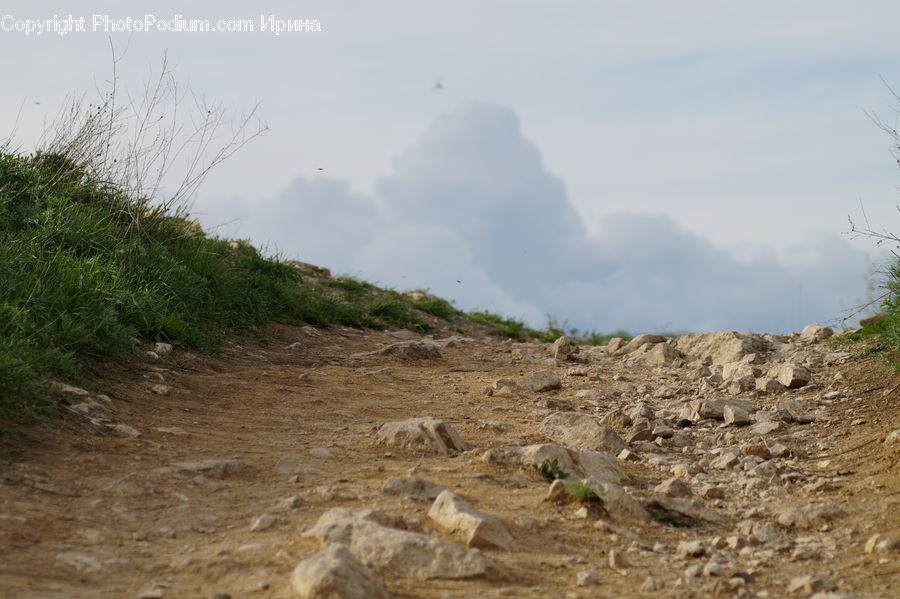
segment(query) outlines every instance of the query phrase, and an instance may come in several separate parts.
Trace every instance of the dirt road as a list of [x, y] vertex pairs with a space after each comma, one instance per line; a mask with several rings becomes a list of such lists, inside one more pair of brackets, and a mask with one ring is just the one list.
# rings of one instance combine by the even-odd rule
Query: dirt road
[[[389, 477], [418, 477], [449, 488], [484, 513], [499, 519], [515, 541], [514, 550], [485, 546], [480, 551], [495, 564], [500, 576], [423, 579], [373, 565], [381, 581], [394, 598], [559, 597], [804, 597], [835, 588], [836, 595], [887, 599], [900, 596], [900, 548], [891, 548], [890, 536], [900, 540], [900, 454], [885, 449], [883, 439], [900, 420], [900, 390], [877, 362], [848, 359], [848, 349], [785, 339], [780, 351], [796, 351], [810, 363], [811, 382], [801, 387], [765, 393], [721, 383], [721, 367], [688, 357], [660, 367], [584, 348], [570, 360], [554, 360], [548, 346], [482, 338], [438, 343], [439, 359], [407, 360], [391, 355], [356, 356], [405, 339], [411, 335], [274, 326], [263, 336], [229, 347], [220, 358], [199, 358], [180, 351], [109, 370], [94, 386], [109, 398], [71, 395], [85, 415], [34, 429], [30, 446], [0, 462], [0, 598], [117, 597], [292, 598], [291, 570], [321, 549], [320, 539], [302, 535], [333, 507], [378, 510], [371, 519], [460, 544], [464, 539], [428, 517], [430, 501], [381, 490]], [[518, 466], [483, 456], [489, 448], [556, 443], [573, 431], [553, 429], [546, 419], [561, 411], [588, 414], [621, 437], [628, 450], [617, 460], [626, 499], [651, 508], [652, 517], [616, 509], [609, 497], [590, 503], [547, 501], [549, 483], [524, 462]], [[377, 433], [382, 423], [427, 416], [447, 422], [471, 449], [444, 455], [422, 446], [412, 449], [387, 445]], [[509, 382], [544, 369], [560, 376], [561, 388], [537, 392]], [[749, 423], [731, 409], [729, 425], [716, 413], [717, 399], [749, 401]]]

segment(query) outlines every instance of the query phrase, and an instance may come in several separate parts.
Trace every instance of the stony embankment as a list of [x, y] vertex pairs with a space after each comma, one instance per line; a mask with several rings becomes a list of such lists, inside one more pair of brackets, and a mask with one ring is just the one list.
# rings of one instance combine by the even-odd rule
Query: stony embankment
[[897, 383], [879, 365], [853, 360], [849, 347], [829, 342], [832, 330], [814, 324], [793, 336], [722, 332], [666, 338], [649, 334], [599, 347], [579, 346], [564, 336], [551, 345], [464, 337], [422, 338], [405, 330], [387, 334], [283, 327], [216, 360], [201, 359], [161, 343], [147, 351], [146, 360], [104, 382], [105, 396], [62, 385], [77, 416], [61, 430], [34, 433], [41, 444], [3, 464], [0, 480], [0, 597], [202, 597], [396, 598], [555, 597], [812, 597], [816, 599], [889, 598], [900, 595], [900, 440]]

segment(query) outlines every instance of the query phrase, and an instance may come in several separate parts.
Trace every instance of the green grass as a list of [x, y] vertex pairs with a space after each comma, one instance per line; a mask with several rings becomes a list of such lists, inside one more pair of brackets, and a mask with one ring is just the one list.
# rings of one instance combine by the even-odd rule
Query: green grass
[[426, 297], [418, 300], [413, 300], [413, 305], [416, 309], [442, 319], [451, 321], [464, 313], [455, 308], [446, 299]]
[[532, 468], [544, 478], [551, 483], [554, 480], [567, 478], [569, 474], [559, 467], [557, 459], [549, 460], [549, 459], [537, 464], [533, 464]]
[[34, 417], [48, 402], [41, 400], [48, 376], [76, 381], [87, 364], [116, 359], [132, 351], [134, 337], [167, 342], [201, 351], [214, 351], [226, 336], [271, 319], [316, 326], [343, 325], [365, 328], [407, 327], [427, 330], [410, 300], [393, 291], [378, 293], [375, 286], [347, 277], [318, 284], [307, 283], [301, 270], [275, 256], [264, 256], [250, 244], [208, 237], [183, 214], [165, 213], [127, 191], [88, 177], [80, 167], [57, 156], [27, 156], [0, 151], [0, 432]]
[[523, 341], [530, 337], [537, 337], [537, 332], [530, 329], [521, 321], [511, 318], [504, 317], [487, 311], [476, 311], [469, 313], [469, 318], [476, 322], [486, 326], [491, 332], [497, 335], [517, 340]]
[[825, 342], [836, 348], [853, 343], [865, 341], [864, 346], [853, 354], [853, 358], [862, 358], [874, 356], [884, 359], [894, 374], [900, 373], [900, 259], [888, 271], [885, 283], [887, 294], [881, 305], [881, 313], [884, 317], [877, 322], [861, 328], [849, 334], [829, 338]]
[[600, 497], [597, 494], [588, 484], [583, 481], [579, 481], [567, 487], [566, 491], [573, 499], [583, 504], [597, 504], [601, 503]]

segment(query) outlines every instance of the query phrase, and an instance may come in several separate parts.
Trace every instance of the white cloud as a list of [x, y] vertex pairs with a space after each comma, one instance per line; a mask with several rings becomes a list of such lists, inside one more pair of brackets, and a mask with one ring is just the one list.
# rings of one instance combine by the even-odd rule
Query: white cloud
[[[537, 148], [522, 135], [516, 114], [503, 106], [471, 103], [439, 118], [412, 147], [395, 159], [393, 172], [379, 180], [374, 197], [352, 193], [344, 181], [298, 178], [278, 195], [252, 207], [246, 233], [258, 240], [271, 240], [288, 255], [403, 289], [427, 288], [466, 309], [485, 308], [526, 319], [533, 325], [541, 325], [548, 314], [582, 329], [608, 330], [710, 330], [726, 328], [778, 332], [840, 317], [842, 307], [864, 295], [865, 258], [837, 234], [797, 239], [786, 260], [760, 246], [754, 256], [739, 256], [678, 224], [671, 216], [621, 212], [603, 216], [595, 232], [587, 233], [559, 180], [545, 169]], [[211, 217], [225, 217], [222, 207]]]

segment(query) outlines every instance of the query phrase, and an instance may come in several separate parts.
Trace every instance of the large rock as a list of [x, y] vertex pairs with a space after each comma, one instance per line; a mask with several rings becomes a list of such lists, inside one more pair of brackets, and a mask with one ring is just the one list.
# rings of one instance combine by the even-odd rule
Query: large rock
[[653, 494], [648, 501], [648, 507], [654, 507], [661, 508], [666, 511], [683, 515], [696, 520], [702, 520], [710, 522], [717, 522], [719, 518], [718, 514], [704, 505], [700, 501], [688, 498], [676, 497], [660, 494]]
[[606, 354], [611, 356], [625, 345], [625, 341], [620, 337], [612, 337], [609, 341], [603, 348]]
[[723, 365], [733, 362], [739, 361], [750, 354], [757, 353], [764, 353], [770, 349], [770, 344], [761, 336], [746, 332], [720, 331], [711, 333], [691, 333], [680, 336], [676, 341], [676, 348], [690, 359], [697, 360], [709, 359], [714, 365]]
[[583, 413], [562, 411], [551, 414], [542, 421], [539, 428], [540, 433], [559, 444], [572, 447], [576, 447], [598, 451], [604, 451], [616, 456], [625, 446], [625, 441], [611, 429], [599, 424], [592, 416]]
[[438, 345], [432, 342], [410, 341], [403, 341], [394, 343], [374, 351], [353, 354], [352, 357], [365, 357], [379, 355], [387, 355], [396, 357], [402, 360], [411, 361], [430, 359], [439, 359], [441, 356]]
[[341, 543], [346, 545], [357, 559], [374, 570], [396, 576], [423, 579], [439, 578], [456, 579], [479, 577], [497, 578], [500, 574], [498, 567], [478, 549], [470, 549], [444, 540], [432, 538], [422, 534], [386, 527], [344, 508], [332, 508], [323, 514], [314, 526], [305, 532], [302, 536], [315, 538], [324, 543]]
[[617, 356], [622, 356], [630, 354], [645, 345], [661, 343], [666, 341], [665, 337], [659, 335], [647, 334], [639, 334], [622, 347], [615, 351], [612, 355]]
[[665, 342], [651, 344], [649, 343], [643, 345], [638, 349], [628, 355], [628, 359], [629, 363], [646, 365], [651, 366], [680, 366], [683, 362], [679, 354], [672, 344]]
[[477, 510], [470, 504], [449, 490], [445, 490], [435, 500], [428, 512], [428, 516], [441, 527], [450, 532], [461, 536], [467, 546], [490, 547], [496, 547], [507, 550], [515, 550], [516, 542], [501, 521]]
[[820, 340], [828, 338], [834, 335], [834, 331], [829, 327], [823, 326], [819, 324], [810, 324], [805, 327], [800, 334], [801, 339]]
[[553, 444], [537, 444], [526, 446], [503, 446], [489, 449], [481, 456], [484, 462], [497, 465], [531, 468], [546, 461], [556, 461], [557, 467], [574, 477], [590, 477], [616, 484], [628, 483], [628, 478], [619, 468], [617, 459], [608, 453], [574, 448], [568, 448]]
[[357, 559], [346, 546], [339, 544], [330, 544], [311, 557], [299, 563], [294, 570], [291, 578], [292, 586], [295, 596], [301, 599], [390, 599], [389, 594], [371, 570]]
[[806, 367], [794, 364], [778, 364], [769, 369], [768, 377], [776, 378], [783, 386], [790, 388], [798, 388], [807, 385], [811, 379], [811, 373]]
[[637, 500], [627, 493], [622, 486], [590, 477], [582, 481], [599, 497], [604, 508], [613, 520], [620, 521], [628, 521], [647, 522], [649, 517], [646, 511]]
[[574, 354], [578, 352], [578, 348], [574, 341], [566, 335], [563, 335], [554, 341], [550, 348], [550, 352], [553, 357], [559, 360], [567, 360]]
[[380, 442], [395, 447], [408, 450], [436, 452], [445, 455], [454, 452], [464, 452], [471, 447], [461, 440], [450, 424], [432, 417], [421, 417], [399, 421], [387, 422], [378, 429], [377, 436]]
[[554, 372], [550, 370], [540, 370], [515, 380], [516, 386], [523, 389], [534, 392], [541, 392], [559, 388], [561, 387], [561, 381], [559, 376]]

